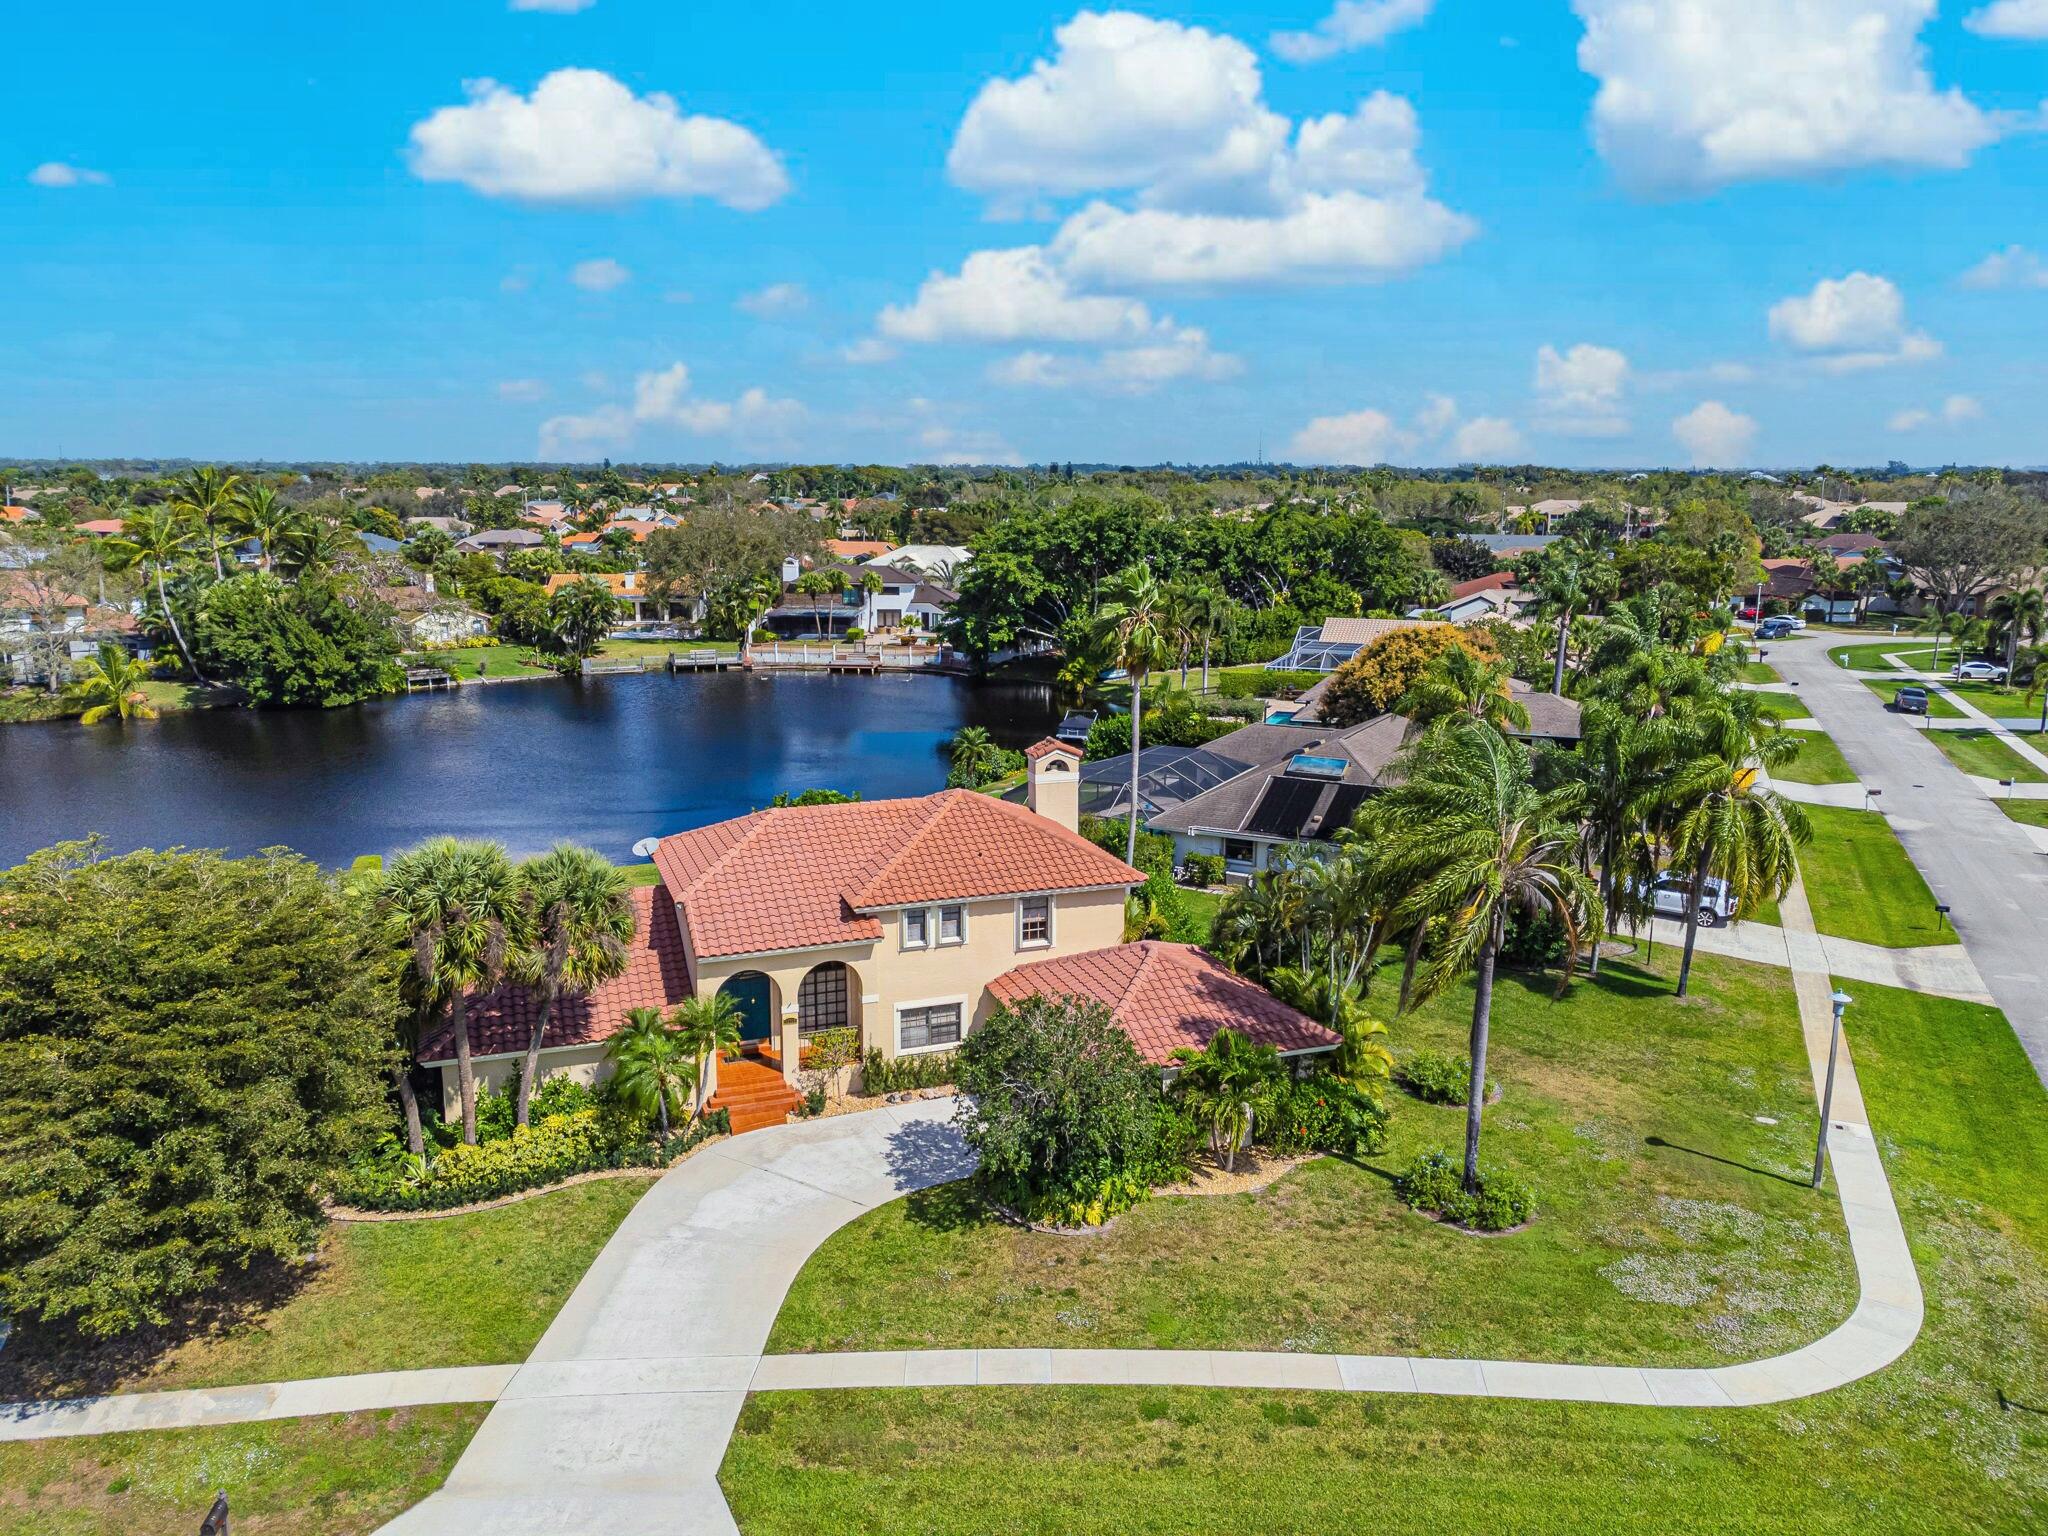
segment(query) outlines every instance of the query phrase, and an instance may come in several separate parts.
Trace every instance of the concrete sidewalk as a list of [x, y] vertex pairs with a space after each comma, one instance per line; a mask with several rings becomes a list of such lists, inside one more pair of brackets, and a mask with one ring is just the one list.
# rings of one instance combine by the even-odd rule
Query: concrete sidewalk
[[[1983, 1003], [1992, 1002], [1991, 995], [1964, 948], [1960, 944], [1896, 949], [1813, 933], [1814, 965], [1840, 978]], [[1788, 930], [1753, 922], [1742, 922], [1726, 927], [1699, 930], [1697, 951], [1777, 967], [1788, 966]], [[1683, 947], [1686, 925], [1675, 920], [1658, 918], [1649, 934], [1659, 946]], [[1630, 940], [1641, 936], [1624, 933], [1613, 937]]]

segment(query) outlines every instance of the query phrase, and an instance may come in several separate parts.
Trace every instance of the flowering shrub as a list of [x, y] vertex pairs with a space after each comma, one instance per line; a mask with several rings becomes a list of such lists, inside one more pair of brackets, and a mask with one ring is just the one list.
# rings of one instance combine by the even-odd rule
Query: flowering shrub
[[1385, 1144], [1390, 1111], [1376, 1094], [1331, 1074], [1321, 1073], [1283, 1086], [1273, 1096], [1254, 1139], [1282, 1156], [1317, 1150], [1355, 1156], [1377, 1153]]

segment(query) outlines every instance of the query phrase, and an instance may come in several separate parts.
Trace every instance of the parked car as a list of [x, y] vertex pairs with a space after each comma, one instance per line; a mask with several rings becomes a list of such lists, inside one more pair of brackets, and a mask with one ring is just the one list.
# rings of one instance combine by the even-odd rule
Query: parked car
[[1695, 902], [1692, 875], [1684, 871], [1667, 870], [1657, 876], [1650, 886], [1651, 905], [1657, 916], [1695, 922], [1702, 927], [1720, 927], [1733, 917], [1737, 904], [1726, 882], [1718, 877], [1708, 876], [1704, 883], [1704, 898]]
[[1795, 631], [1802, 631], [1807, 627], [1808, 621], [1802, 614], [1785, 615], [1791, 629]]
[[1783, 638], [1792, 632], [1795, 626], [1791, 618], [1781, 615], [1765, 619], [1755, 629], [1755, 638], [1761, 640], [1774, 640]]
[[2007, 668], [2001, 664], [1984, 660], [1961, 661], [1953, 670], [1952, 676], [1957, 680], [1984, 681], [2003, 683], [2008, 675]]
[[1929, 714], [1929, 697], [1926, 688], [1915, 686], [1903, 686], [1898, 689], [1893, 700], [1892, 708], [1899, 713], [1925, 716]]

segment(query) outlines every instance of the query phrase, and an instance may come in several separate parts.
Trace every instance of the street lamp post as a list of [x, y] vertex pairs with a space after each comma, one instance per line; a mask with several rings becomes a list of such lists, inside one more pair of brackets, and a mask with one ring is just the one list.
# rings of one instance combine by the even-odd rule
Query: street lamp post
[[1821, 1109], [1820, 1124], [1811, 1183], [1817, 1190], [1822, 1184], [1827, 1150], [1832, 1098], [1843, 1015], [1852, 998], [1838, 987], [1831, 996], [1832, 1014], [1831, 1041]]

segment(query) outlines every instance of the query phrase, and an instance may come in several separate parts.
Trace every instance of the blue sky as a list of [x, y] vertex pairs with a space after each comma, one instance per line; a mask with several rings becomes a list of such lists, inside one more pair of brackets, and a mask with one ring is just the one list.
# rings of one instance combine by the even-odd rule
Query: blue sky
[[1089, 12], [1034, 4], [690, 7], [655, 0], [467, 0], [304, 8], [221, 0], [196, 10], [120, 0], [89, 11], [26, 7], [10, 21], [10, 107], [0, 135], [0, 305], [10, 362], [0, 379], [0, 456], [140, 454], [209, 457], [1226, 461], [1543, 461], [1567, 464], [2042, 463], [2048, 406], [2048, 0], [1530, 0], [1301, 0], [1294, 6]]

